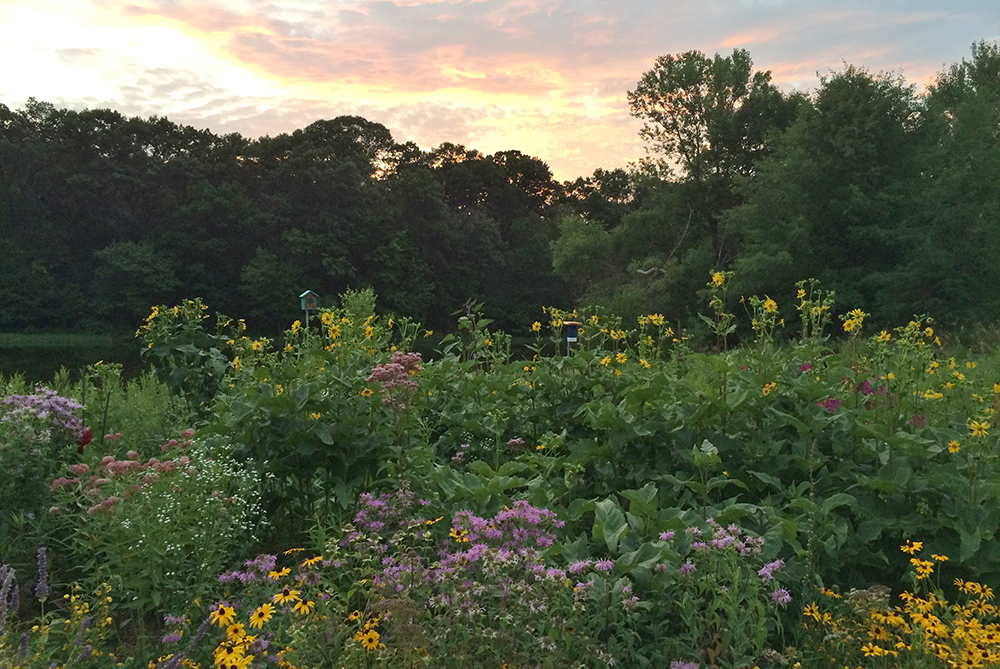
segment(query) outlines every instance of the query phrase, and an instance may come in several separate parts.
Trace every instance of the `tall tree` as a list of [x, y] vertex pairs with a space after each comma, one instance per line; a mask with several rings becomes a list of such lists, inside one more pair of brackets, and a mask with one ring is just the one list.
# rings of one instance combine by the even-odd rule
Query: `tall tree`
[[719, 264], [728, 262], [734, 252], [718, 222], [720, 213], [740, 201], [733, 187], [737, 177], [751, 174], [756, 163], [766, 154], [768, 136], [773, 130], [787, 127], [795, 117], [801, 100], [799, 96], [784, 97], [772, 83], [769, 72], [753, 71], [752, 59], [746, 50], [737, 49], [727, 58], [717, 54], [711, 59], [699, 51], [659, 57], [651, 70], [644, 73], [634, 90], [628, 92], [631, 114], [643, 120], [640, 136], [648, 142], [652, 151], [660, 156], [661, 165], [670, 170], [679, 169], [683, 180], [689, 184], [689, 206], [706, 231]]

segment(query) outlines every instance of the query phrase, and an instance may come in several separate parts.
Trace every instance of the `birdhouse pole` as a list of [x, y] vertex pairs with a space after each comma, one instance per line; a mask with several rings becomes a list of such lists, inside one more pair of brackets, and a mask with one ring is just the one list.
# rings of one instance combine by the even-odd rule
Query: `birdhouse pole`
[[566, 342], [566, 353], [569, 355], [572, 345], [578, 343], [579, 332], [579, 328], [583, 323], [572, 321], [564, 321], [563, 324], [565, 332]]
[[318, 296], [313, 290], [307, 290], [299, 296], [301, 307], [305, 312], [305, 323], [307, 335], [308, 337], [309, 327], [309, 322], [310, 310], [316, 310], [318, 307]]

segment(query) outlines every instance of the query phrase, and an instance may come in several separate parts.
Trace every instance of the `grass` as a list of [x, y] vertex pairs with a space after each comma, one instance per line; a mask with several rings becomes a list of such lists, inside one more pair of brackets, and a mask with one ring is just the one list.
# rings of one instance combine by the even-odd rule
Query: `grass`
[[0, 333], [0, 349], [9, 348], [21, 349], [34, 348], [54, 348], [58, 349], [71, 348], [104, 348], [113, 346], [117, 337], [107, 334], [59, 333]]

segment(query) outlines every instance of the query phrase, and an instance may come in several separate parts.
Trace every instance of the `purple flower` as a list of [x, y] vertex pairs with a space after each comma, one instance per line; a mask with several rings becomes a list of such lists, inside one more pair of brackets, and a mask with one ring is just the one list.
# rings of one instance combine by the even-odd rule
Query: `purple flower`
[[787, 590], [783, 588], [775, 589], [771, 594], [772, 601], [782, 605], [789, 603], [792, 599], [790, 595]]
[[161, 642], [164, 644], [174, 643], [181, 640], [181, 635], [178, 633], [172, 633], [162, 637]]
[[37, 556], [38, 570], [38, 578], [35, 590], [35, 598], [40, 599], [47, 597], [50, 592], [49, 585], [47, 579], [47, 562], [46, 549], [44, 546], [39, 548]]
[[595, 570], [604, 572], [612, 570], [614, 566], [614, 562], [610, 560], [600, 560], [595, 563], [594, 568]]
[[660, 534], [659, 537], [661, 541], [668, 541], [673, 539], [675, 535], [673, 531], [665, 531]]
[[758, 571], [758, 575], [764, 582], [773, 578], [773, 573], [782, 569], [786, 565], [782, 559], [777, 560], [767, 564]]
[[579, 561], [570, 564], [568, 568], [569, 573], [575, 574], [590, 568], [594, 562], [588, 558], [587, 560]]
[[79, 646], [84, 642], [86, 632], [90, 625], [91, 621], [91, 617], [87, 616], [82, 622], [77, 636], [74, 642], [74, 645]]
[[679, 570], [681, 574], [687, 575], [692, 573], [696, 571], [696, 567], [693, 562], [689, 560], [680, 566]]
[[670, 663], [670, 669], [699, 669], [699, 665], [695, 662], [688, 662], [677, 660]]

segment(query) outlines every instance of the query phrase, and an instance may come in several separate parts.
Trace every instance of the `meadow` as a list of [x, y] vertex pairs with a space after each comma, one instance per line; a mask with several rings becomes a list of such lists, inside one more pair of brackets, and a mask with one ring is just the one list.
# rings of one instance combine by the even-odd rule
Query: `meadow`
[[[511, 355], [512, 340], [470, 302], [453, 334], [440, 338], [410, 319], [381, 314], [371, 291], [350, 291], [274, 339], [248, 337], [246, 322], [211, 312], [199, 299], [154, 307], [135, 339], [152, 371], [126, 381], [117, 362], [91, 363], [76, 378], [63, 370], [42, 387], [10, 376], [0, 382], [0, 478], [5, 497], [0, 542], [0, 667], [296, 668], [315, 667], [670, 667], [674, 669], [813, 667], [980, 667], [1000, 664], [1000, 631], [992, 586], [1000, 580], [1000, 470], [997, 453], [1000, 359], [996, 340], [961, 341], [923, 314], [891, 329], [871, 329], [871, 315], [842, 304], [815, 279], [798, 282], [795, 303], [731, 295], [732, 273], [712, 272], [705, 289], [711, 346], [695, 347], [690, 336], [658, 312], [627, 322], [603, 309], [546, 309], [529, 325], [528, 355]], [[579, 342], [566, 344], [566, 324], [579, 323]], [[439, 340], [433, 357], [414, 352]]]

